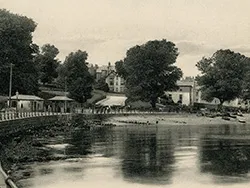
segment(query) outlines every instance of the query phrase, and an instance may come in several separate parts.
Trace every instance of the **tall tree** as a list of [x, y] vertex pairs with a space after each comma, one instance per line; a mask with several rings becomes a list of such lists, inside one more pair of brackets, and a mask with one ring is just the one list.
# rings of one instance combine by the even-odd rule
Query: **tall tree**
[[241, 95], [242, 91], [242, 85], [244, 76], [246, 73], [246, 64], [247, 58], [243, 55], [234, 52], [230, 50], [217, 50], [212, 56], [208, 58], [204, 58], [197, 63], [198, 70], [201, 71], [201, 75], [197, 77], [198, 85], [200, 85], [202, 93], [202, 98], [208, 101], [210, 101], [217, 97], [220, 101], [220, 106], [222, 106], [225, 101], [229, 101], [233, 100]]
[[88, 70], [88, 67], [86, 62], [88, 54], [84, 51], [78, 50], [77, 52], [71, 53], [67, 56], [64, 63], [64, 67], [66, 71], [61, 71], [65, 73], [66, 83], [67, 81], [67, 87], [71, 97], [75, 99], [77, 101], [81, 103], [85, 103], [87, 99], [91, 98], [91, 96], [92, 86], [94, 82], [94, 78], [91, 75]]
[[38, 68], [39, 74], [39, 79], [43, 84], [48, 83], [50, 84], [58, 75], [57, 70], [58, 65], [59, 67], [59, 60], [55, 58], [58, 55], [59, 51], [54, 45], [46, 44], [42, 46], [41, 51], [35, 58], [35, 60], [34, 60]]
[[124, 67], [124, 61], [122, 60], [118, 61], [115, 63], [115, 68], [118, 75], [124, 77], [124, 78], [127, 77], [127, 73], [125, 68]]
[[26, 93], [32, 94], [37, 93], [38, 89], [37, 71], [35, 65], [33, 61], [33, 56], [37, 49], [37, 45], [34, 45], [32, 41], [32, 34], [35, 30], [36, 26], [35, 22], [31, 19], [26, 17], [11, 13], [6, 10], [0, 9], [0, 83], [0, 94], [7, 95], [9, 91], [10, 73], [10, 69], [11, 63], [13, 66], [13, 72], [12, 93], [13, 95], [18, 89], [19, 93], [28, 94]]
[[150, 41], [140, 46], [138, 45], [129, 49], [124, 60], [116, 63], [116, 67], [119, 74], [125, 78], [126, 94], [129, 101], [133, 101], [140, 100], [150, 102], [153, 108], [155, 108], [158, 97], [162, 96], [164, 93], [164, 91], [168, 91], [177, 89], [176, 81], [182, 77], [182, 72], [179, 68], [174, 65], [176, 61], [178, 54], [178, 50], [173, 42], [165, 40], [156, 40], [154, 41]]
[[250, 100], [250, 58], [248, 57], [246, 57], [244, 61], [245, 62], [244, 69], [244, 77], [242, 81], [243, 82], [242, 85], [242, 92], [240, 96], [245, 102]]

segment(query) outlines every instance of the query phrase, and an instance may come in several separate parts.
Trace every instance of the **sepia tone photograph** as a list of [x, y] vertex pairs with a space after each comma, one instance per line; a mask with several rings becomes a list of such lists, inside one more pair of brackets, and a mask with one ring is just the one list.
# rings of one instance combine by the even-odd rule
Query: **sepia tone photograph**
[[181, 188], [186, 187], [219, 188], [245, 188], [250, 186], [250, 25], [250, 0], [233, 1], [229, 0], [43, 0], [0, 0], [0, 188], [81, 188], [85, 187], [104, 188]]

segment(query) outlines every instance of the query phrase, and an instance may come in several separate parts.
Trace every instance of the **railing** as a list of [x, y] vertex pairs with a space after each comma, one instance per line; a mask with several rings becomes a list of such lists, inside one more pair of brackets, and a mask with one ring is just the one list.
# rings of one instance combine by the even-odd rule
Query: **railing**
[[50, 116], [57, 115], [65, 115], [70, 113], [65, 113], [49, 112], [3, 112], [1, 113], [0, 114], [0, 122], [7, 121], [15, 120], [18, 119], [22, 119], [34, 117]]
[[0, 162], [0, 167], [1, 179], [0, 177], [1, 183], [0, 181], [1, 188], [5, 187], [8, 188], [18, 188], [11, 178], [7, 175], [7, 174], [3, 169], [1, 164]]
[[[36, 117], [48, 116], [61, 115], [69, 115], [73, 113], [54, 112], [1, 112], [0, 115], [0, 122], [9, 121], [18, 119], [22, 119]], [[171, 114], [171, 112], [155, 111], [149, 111], [131, 110], [123, 110], [105, 109], [81, 109], [74, 112], [76, 114]]]

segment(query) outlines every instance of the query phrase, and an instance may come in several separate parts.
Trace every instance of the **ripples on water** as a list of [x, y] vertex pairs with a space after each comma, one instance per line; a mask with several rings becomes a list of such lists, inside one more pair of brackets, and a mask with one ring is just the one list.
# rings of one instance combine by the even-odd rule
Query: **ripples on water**
[[119, 187], [123, 188], [132, 187], [144, 188], [149, 187], [170, 187], [174, 188], [181, 187], [219, 187], [223, 186], [234, 187], [246, 187], [250, 185], [249, 168], [250, 170], [250, 126], [246, 125], [194, 126], [184, 125], [176, 126], [162, 126], [156, 127], [152, 125], [150, 126], [135, 126], [123, 128], [101, 129], [89, 131], [83, 130], [77, 130], [71, 135], [52, 141], [48, 147], [52, 148], [51, 155], [69, 156], [68, 160], [45, 163], [36, 163], [26, 166], [30, 174], [29, 178], [20, 181], [23, 187], [42, 188], [53, 188], [58, 187], [62, 188], [71, 187], [77, 188], [88, 187]]

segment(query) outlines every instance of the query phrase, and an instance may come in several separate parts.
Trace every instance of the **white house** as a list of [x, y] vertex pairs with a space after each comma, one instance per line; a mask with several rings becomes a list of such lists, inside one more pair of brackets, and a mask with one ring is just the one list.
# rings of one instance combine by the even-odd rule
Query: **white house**
[[180, 88], [176, 91], [170, 91], [164, 92], [170, 97], [171, 97], [174, 102], [177, 103], [179, 102], [184, 105], [192, 105], [196, 99], [195, 97], [196, 85], [195, 81], [191, 81], [181, 80], [176, 82], [179, 87]]
[[107, 83], [110, 91], [113, 92], [120, 93], [124, 93], [125, 87], [125, 82], [123, 78], [117, 75], [116, 71], [115, 66], [114, 66], [109, 63], [108, 66], [102, 66], [97, 69], [96, 75], [96, 79], [98, 80], [102, 78], [104, 78], [106, 83]]
[[[19, 111], [43, 111], [44, 109], [44, 99], [41, 98], [34, 95], [27, 95], [17, 94], [11, 97], [11, 107], [15, 108]], [[9, 104], [9, 101], [8, 102]]]

